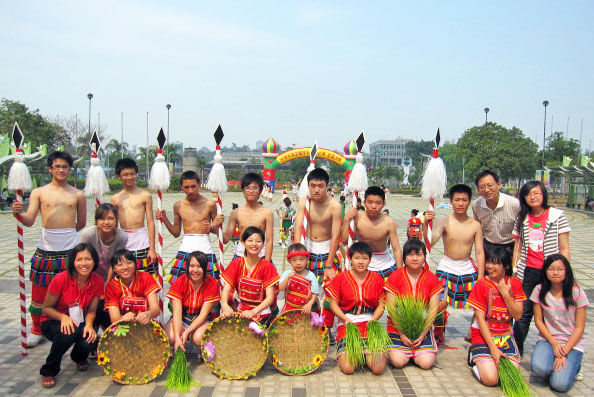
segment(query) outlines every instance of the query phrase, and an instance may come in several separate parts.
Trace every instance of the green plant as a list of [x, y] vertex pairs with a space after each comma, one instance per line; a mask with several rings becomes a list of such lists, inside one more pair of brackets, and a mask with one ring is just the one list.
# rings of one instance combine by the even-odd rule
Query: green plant
[[346, 330], [345, 339], [345, 343], [346, 357], [350, 364], [356, 367], [362, 366], [365, 360], [363, 350], [361, 339], [361, 334], [355, 323], [349, 323], [345, 325]]
[[504, 394], [509, 397], [531, 397], [532, 393], [518, 368], [508, 359], [502, 356], [499, 361], [499, 365], [498, 369], [501, 388]]
[[166, 382], [166, 388], [169, 390], [175, 390], [181, 393], [188, 392], [192, 386], [197, 386], [201, 384], [193, 380], [188, 367], [185, 354], [182, 349], [178, 349], [175, 355], [175, 357], [171, 365], [170, 370]]
[[385, 328], [381, 326], [377, 320], [370, 320], [367, 325], [368, 334], [367, 341], [367, 347], [370, 352], [375, 356], [387, 353], [388, 347], [390, 346], [391, 342], [390, 338]]
[[423, 300], [413, 296], [396, 295], [394, 300], [387, 304], [389, 315], [395, 327], [402, 333], [412, 341], [416, 340], [427, 326], [433, 323], [436, 315], [428, 316], [426, 303]]

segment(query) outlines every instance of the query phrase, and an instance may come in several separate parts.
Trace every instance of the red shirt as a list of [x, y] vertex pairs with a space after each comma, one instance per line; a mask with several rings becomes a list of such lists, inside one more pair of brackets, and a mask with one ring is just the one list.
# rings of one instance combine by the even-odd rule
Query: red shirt
[[416, 217], [415, 217], [408, 219], [408, 224], [411, 225], [421, 225], [422, 223], [421, 219]]
[[537, 217], [530, 214], [528, 216], [528, 224], [529, 228], [527, 258], [526, 266], [531, 268], [542, 269], [544, 262], [544, 241], [546, 225], [548, 219], [549, 211], [547, 208], [541, 215]]
[[[83, 287], [79, 287], [76, 281], [76, 277], [70, 279], [68, 271], [64, 271], [55, 276], [48, 287], [48, 291], [58, 297], [58, 301], [55, 308], [59, 312], [63, 314], [69, 314], [69, 307], [78, 303], [86, 316], [86, 310], [96, 296], [98, 298], [104, 294], [103, 282], [103, 278], [97, 274], [93, 272]], [[40, 318], [42, 322], [51, 319], [44, 315]]]
[[[496, 284], [486, 276], [479, 280], [474, 286], [467, 302], [470, 306], [483, 312], [493, 338], [511, 335], [512, 331], [511, 325], [512, 319], [504, 300], [499, 291]], [[511, 283], [511, 287], [510, 292], [515, 302], [525, 301], [527, 298], [522, 287], [522, 283], [518, 278], [506, 276], [506, 282]], [[472, 344], [486, 343], [475, 321], [472, 325]]]
[[221, 274], [221, 278], [230, 285], [232, 289], [237, 289], [240, 277], [247, 277], [254, 279], [261, 280], [263, 283], [263, 288], [265, 289], [273, 285], [279, 281], [279, 276], [275, 266], [271, 262], [261, 258], [257, 264], [252, 269], [250, 273], [245, 262], [245, 258], [239, 257], [229, 263], [228, 267]]
[[121, 282], [119, 278], [115, 277], [105, 286], [105, 300], [104, 307], [120, 307], [120, 300], [123, 296], [128, 297], [149, 298], [147, 297], [153, 293], [162, 290], [150, 273], [136, 271], [133, 279], [129, 287], [127, 287]]
[[348, 313], [356, 315], [366, 313], [373, 313], [378, 306], [383, 300], [385, 296], [384, 289], [384, 280], [382, 276], [375, 272], [369, 270], [360, 287], [350, 270], [338, 274], [324, 289], [338, 304], [345, 314]]
[[[416, 297], [422, 298], [427, 305], [431, 298], [443, 291], [443, 287], [437, 276], [433, 273], [425, 266], [418, 277], [414, 288], [408, 274], [407, 267], [403, 266], [392, 273], [388, 278], [385, 283], [384, 289], [396, 295], [402, 295], [407, 296], [412, 295]], [[390, 317], [388, 315], [388, 332], [398, 332], [393, 325]]]
[[182, 302], [183, 312], [189, 314], [198, 314], [203, 304], [207, 302], [216, 302], [220, 300], [219, 285], [218, 281], [211, 276], [207, 275], [200, 287], [196, 290], [186, 274], [184, 274], [176, 279], [171, 286], [167, 295], [171, 300], [177, 300]]

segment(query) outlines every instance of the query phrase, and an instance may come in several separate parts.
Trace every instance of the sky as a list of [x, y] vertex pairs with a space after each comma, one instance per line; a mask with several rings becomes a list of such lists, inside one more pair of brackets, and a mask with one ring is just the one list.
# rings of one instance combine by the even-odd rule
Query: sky
[[439, 126], [443, 139], [458, 139], [466, 129], [485, 122], [484, 107], [489, 107], [488, 119], [509, 128], [516, 126], [542, 146], [544, 113], [543, 100], [548, 100], [547, 129], [566, 132], [569, 117], [568, 137], [578, 139], [583, 118], [582, 147], [587, 150], [594, 135], [594, 23], [594, 2], [586, 0], [565, 2], [553, 1], [281, 1], [193, 1], [105, 0], [100, 2], [80, 1], [0, 1], [0, 49], [0, 97], [17, 100], [49, 117], [77, 115], [88, 123], [89, 107], [88, 93], [92, 93], [92, 119], [95, 124], [98, 112], [108, 135], [120, 140], [122, 111], [124, 115], [124, 140], [134, 145], [146, 145], [147, 120], [152, 145], [161, 126], [167, 129], [166, 104], [170, 104], [170, 138], [193, 147], [214, 146], [213, 133], [220, 122], [225, 133], [223, 144], [253, 145], [272, 136], [281, 146], [310, 146], [316, 138], [320, 146], [336, 150], [364, 130], [368, 142], [399, 137], [430, 140]]

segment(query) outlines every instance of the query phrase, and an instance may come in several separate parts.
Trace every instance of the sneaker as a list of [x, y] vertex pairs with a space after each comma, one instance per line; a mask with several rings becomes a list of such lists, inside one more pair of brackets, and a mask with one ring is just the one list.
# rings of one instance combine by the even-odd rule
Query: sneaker
[[27, 347], [30, 348], [34, 347], [44, 342], [45, 340], [44, 336], [35, 334], [29, 333], [27, 337]]
[[333, 330], [328, 330], [329, 338], [330, 339], [329, 344], [332, 346], [336, 345], [336, 340], [334, 335], [332, 331]]
[[576, 381], [583, 381], [584, 379], [583, 367], [580, 367], [580, 369], [575, 378]]

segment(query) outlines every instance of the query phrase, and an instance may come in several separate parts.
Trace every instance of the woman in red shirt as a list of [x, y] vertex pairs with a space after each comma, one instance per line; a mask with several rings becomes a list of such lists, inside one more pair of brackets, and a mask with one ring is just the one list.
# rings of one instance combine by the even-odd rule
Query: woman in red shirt
[[109, 311], [109, 315], [112, 323], [120, 320], [127, 321], [137, 321], [142, 324], [146, 324], [150, 322], [152, 318], [159, 316], [160, 312], [158, 293], [161, 289], [151, 274], [144, 272], [136, 272], [136, 259], [133, 253], [127, 250], [118, 250], [113, 256], [111, 265], [113, 272], [116, 276], [111, 279], [105, 286], [105, 308]]
[[225, 282], [221, 295], [221, 317], [229, 317], [235, 313], [228, 302], [233, 290], [237, 290], [239, 301], [237, 311], [242, 318], [253, 319], [261, 322], [266, 325], [271, 319], [271, 306], [275, 303], [276, 295], [275, 286], [279, 281], [279, 276], [274, 264], [260, 257], [260, 251], [264, 245], [265, 233], [259, 228], [250, 226], [243, 232], [241, 240], [245, 247], [245, 257], [239, 257], [230, 262], [229, 266], [221, 274], [221, 280]]
[[54, 387], [56, 383], [55, 377], [59, 373], [62, 357], [73, 344], [74, 346], [70, 355], [72, 359], [76, 364], [79, 371], [85, 371], [89, 368], [88, 357], [89, 353], [95, 350], [97, 345], [97, 336], [96, 331], [93, 327], [99, 297], [103, 295], [103, 278], [94, 272], [98, 265], [98, 254], [90, 244], [80, 243], [73, 248], [69, 256], [67, 271], [58, 274], [50, 283], [43, 307], [43, 313], [41, 325], [43, 335], [53, 343], [45, 363], [40, 370], [42, 386], [46, 388]]
[[219, 284], [217, 280], [207, 273], [209, 259], [205, 254], [199, 251], [194, 251], [185, 259], [186, 273], [175, 279], [169, 290], [167, 295], [170, 299], [172, 307], [172, 317], [166, 327], [170, 343], [174, 344], [174, 352], [180, 348], [185, 352], [185, 344], [189, 339], [194, 345], [199, 346], [205, 331], [212, 318], [211, 314], [215, 306], [220, 299]]

